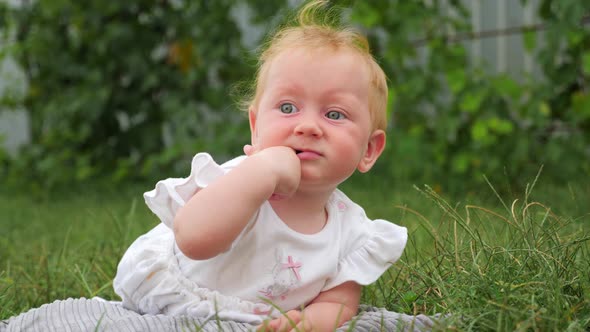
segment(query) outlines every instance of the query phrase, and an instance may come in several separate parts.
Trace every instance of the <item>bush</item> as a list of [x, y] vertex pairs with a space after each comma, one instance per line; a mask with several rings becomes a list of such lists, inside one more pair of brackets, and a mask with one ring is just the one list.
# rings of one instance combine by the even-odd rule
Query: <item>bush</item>
[[[590, 5], [575, 1], [546, 1], [539, 6], [539, 14], [545, 23], [545, 39], [541, 45], [536, 46], [536, 31], [527, 31], [524, 39], [530, 53], [539, 48], [536, 57], [543, 70], [544, 80], [533, 76], [517, 78], [504, 74], [490, 74], [470, 64], [465, 48], [454, 40], [456, 36], [469, 36], [472, 30], [468, 24], [469, 12], [457, 1], [451, 1], [453, 15], [440, 15], [444, 10], [439, 2], [416, 1], [408, 2], [382, 2], [377, 3], [356, 2], [352, 18], [367, 28], [377, 54], [391, 81], [390, 89], [393, 118], [393, 139], [387, 152], [389, 169], [381, 170], [392, 172], [394, 177], [426, 178], [448, 188], [464, 186], [466, 179], [483, 182], [482, 174], [493, 176], [508, 176], [508, 181], [518, 183], [521, 179], [532, 178], [542, 164], [550, 177], [560, 182], [590, 174], [590, 97], [587, 91], [590, 68], [590, 31], [582, 24], [590, 11]], [[417, 49], [417, 41], [424, 45]]]
[[10, 10], [7, 16], [8, 27], [16, 30], [17, 52], [30, 83], [30, 90], [24, 102], [31, 115], [33, 142], [14, 164], [13, 172], [25, 174], [44, 187], [87, 179], [100, 174], [112, 174], [115, 180], [149, 176], [171, 167], [175, 161], [205, 147], [227, 155], [238, 145], [247, 129], [240, 114], [231, 110], [231, 103], [228, 99], [228, 82], [239, 81], [252, 72], [244, 63], [239, 30], [230, 14], [233, 1], [197, 2], [150, 2], [142, 1], [108, 2], [93, 0], [89, 1], [38, 1], [18, 9]]
[[[30, 82], [29, 93], [22, 102], [31, 113], [33, 141], [21, 154], [19, 159], [5, 162], [4, 172], [8, 179], [25, 179], [42, 190], [107, 174], [109, 181], [156, 178], [186, 173], [190, 156], [200, 150], [212, 151], [221, 160], [238, 153], [249, 137], [246, 121], [228, 97], [233, 83], [246, 81], [253, 76], [253, 52], [244, 48], [235, 8], [250, 6], [251, 22], [266, 30], [273, 29], [286, 8], [286, 1], [272, 2], [258, 0], [201, 2], [179, 1], [150, 2], [135, 0], [113, 3], [96, 0], [83, 1], [62, 0], [58, 1], [36, 1], [20, 8], [4, 9], [4, 28], [16, 33], [16, 46], [13, 53], [20, 61]], [[492, 177], [507, 176], [507, 181], [519, 184], [519, 179], [530, 178], [544, 164], [546, 174], [557, 181], [571, 180], [590, 174], [590, 99], [587, 89], [590, 66], [590, 32], [582, 23], [586, 20], [590, 5], [576, 0], [558, 1], [543, 0], [538, 10], [545, 26], [544, 41], [536, 46], [536, 31], [525, 31], [525, 43], [543, 69], [543, 79], [491, 74], [470, 64], [465, 48], [452, 37], [471, 33], [468, 10], [458, 1], [450, 1], [451, 14], [436, 1], [391, 1], [340, 1], [336, 3], [352, 8], [343, 12], [369, 36], [376, 56], [390, 78], [390, 111], [392, 115], [388, 146], [383, 159], [377, 166], [377, 173], [386, 180], [433, 182], [446, 190], [459, 190], [469, 181], [482, 182], [484, 173]]]

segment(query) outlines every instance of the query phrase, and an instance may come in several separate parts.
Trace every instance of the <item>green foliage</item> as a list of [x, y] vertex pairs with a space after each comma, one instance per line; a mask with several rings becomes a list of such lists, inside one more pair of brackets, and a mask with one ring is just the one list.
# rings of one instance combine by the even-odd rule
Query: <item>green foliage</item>
[[[546, 174], [558, 181], [590, 175], [590, 120], [590, 96], [588, 92], [588, 80], [590, 31], [581, 24], [583, 15], [590, 13], [590, 5], [577, 1], [547, 1], [542, 2], [538, 12], [546, 25], [545, 38], [536, 57], [543, 69], [544, 78], [534, 77], [523, 72], [516, 75], [490, 73], [470, 64], [464, 46], [454, 41], [451, 37], [471, 32], [468, 11], [457, 0], [446, 7], [439, 1], [384, 1], [377, 3], [356, 2], [351, 19], [366, 27], [376, 49], [377, 56], [390, 78], [394, 113], [392, 146], [386, 152], [387, 165], [382, 171], [414, 179], [433, 179], [448, 190], [456, 190], [452, 183], [463, 182], [468, 178], [477, 182], [483, 182], [482, 174], [501, 177], [508, 175], [510, 181], [517, 182], [532, 175], [544, 164]], [[530, 52], [535, 50], [538, 31], [528, 31], [522, 39]]]
[[[235, 7], [250, 6], [250, 21], [270, 32], [286, 13], [287, 1], [229, 0], [211, 2], [171, 1], [149, 2], [139, 0], [111, 3], [95, 0], [35, 1], [20, 9], [3, 9], [3, 26], [16, 33], [15, 57], [21, 62], [30, 83], [29, 93], [22, 102], [31, 111], [33, 143], [22, 152], [18, 160], [4, 160], [6, 178], [15, 181], [25, 179], [40, 189], [106, 175], [113, 181], [171, 176], [185, 172], [191, 155], [200, 150], [211, 151], [220, 160], [239, 153], [248, 138], [246, 118], [237, 111], [229, 96], [232, 85], [252, 79], [254, 53], [243, 46]], [[546, 175], [559, 181], [590, 175], [590, 96], [587, 91], [590, 66], [590, 31], [583, 23], [590, 11], [590, 3], [576, 0], [542, 1], [537, 11], [545, 24], [542, 31], [526, 30], [522, 37], [525, 47], [542, 67], [541, 78], [525, 73], [495, 74], [471, 64], [465, 46], [451, 37], [471, 33], [468, 9], [459, 1], [383, 1], [373, 2], [342, 0], [333, 3], [352, 8], [344, 13], [368, 35], [376, 57], [390, 78], [390, 111], [392, 118], [387, 149], [375, 171], [384, 179], [406, 179], [423, 182], [433, 182], [448, 191], [456, 191], [467, 181], [483, 182], [482, 173], [492, 177], [504, 177], [518, 185], [521, 178], [529, 178], [543, 163]]]
[[26, 176], [30, 180], [45, 187], [86, 179], [101, 174], [113, 174], [114, 180], [149, 176], [171, 167], [180, 159], [186, 160], [195, 150], [206, 149], [228, 155], [236, 149], [247, 128], [242, 115], [232, 109], [228, 94], [228, 83], [237, 81], [252, 73], [245, 65], [240, 44], [240, 33], [230, 13], [234, 1], [196, 2], [149, 2], [143, 1], [107, 2], [97, 1], [37, 1], [23, 8], [11, 10], [6, 18], [17, 34], [17, 55], [23, 66], [30, 84], [29, 92], [23, 103], [31, 112], [33, 143], [15, 164], [13, 177]]

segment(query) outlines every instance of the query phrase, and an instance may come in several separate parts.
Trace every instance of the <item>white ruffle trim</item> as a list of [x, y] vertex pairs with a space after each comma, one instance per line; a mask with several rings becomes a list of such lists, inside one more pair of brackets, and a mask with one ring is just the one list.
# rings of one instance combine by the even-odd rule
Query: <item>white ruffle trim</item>
[[172, 228], [174, 218], [178, 210], [197, 192], [208, 185], [217, 178], [225, 174], [241, 161], [245, 156], [239, 157], [229, 161], [221, 166], [216, 163], [208, 153], [199, 153], [193, 157], [191, 164], [191, 174], [186, 178], [169, 178], [158, 182], [153, 190], [144, 193], [144, 200], [151, 211], [158, 216], [161, 221], [170, 228]]
[[375, 220], [367, 220], [365, 226], [369, 228], [367, 236], [363, 244], [341, 259], [338, 265], [338, 271], [333, 278], [329, 279], [323, 289], [323, 291], [328, 290], [341, 284], [348, 281], [354, 281], [361, 285], [368, 285], [374, 282], [396, 261], [401, 257], [407, 241], [407, 229], [385, 220], [377, 219]]

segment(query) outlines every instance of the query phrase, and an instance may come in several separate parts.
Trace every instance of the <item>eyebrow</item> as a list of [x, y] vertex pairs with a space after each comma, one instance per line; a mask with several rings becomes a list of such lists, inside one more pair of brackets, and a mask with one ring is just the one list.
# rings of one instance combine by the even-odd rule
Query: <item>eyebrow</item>
[[296, 84], [290, 83], [284, 84], [286, 83], [279, 83], [276, 87], [276, 91], [278, 94], [291, 93], [297, 93], [297, 92], [302, 90], [303, 87], [300, 86]]
[[[356, 95], [345, 89], [341, 88], [330, 88], [325, 91], [322, 98], [326, 98], [331, 101], [337, 100], [342, 101], [345, 105], [343, 106], [358, 108], [363, 106], [363, 104], [360, 99]], [[304, 87], [296, 83], [288, 82], [279, 82], [275, 87], [273, 95], [277, 95], [294, 94], [292, 95], [300, 94]], [[367, 104], [364, 106], [368, 107], [369, 100], [367, 95]]]
[[[363, 105], [363, 103], [359, 97], [355, 94], [345, 90], [341, 90], [333, 89], [334, 90], [329, 90], [325, 93], [331, 98], [329, 99], [335, 98], [339, 100], [342, 100], [346, 105], [350, 105], [355, 107], [358, 107]], [[367, 106], [368, 104], [368, 97], [367, 99]]]

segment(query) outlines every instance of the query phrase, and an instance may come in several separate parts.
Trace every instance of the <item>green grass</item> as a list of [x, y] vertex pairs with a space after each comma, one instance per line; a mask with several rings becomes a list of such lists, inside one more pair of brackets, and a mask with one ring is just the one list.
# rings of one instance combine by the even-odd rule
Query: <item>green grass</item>
[[[491, 331], [535, 330], [542, 331], [586, 331], [590, 326], [590, 184], [580, 182], [560, 187], [539, 185], [519, 193], [503, 190], [498, 196], [491, 188], [451, 199], [426, 187], [401, 184], [388, 185], [369, 177], [365, 182], [356, 179], [343, 187], [344, 191], [365, 208], [370, 217], [388, 219], [409, 228], [410, 240], [402, 258], [378, 282], [364, 290], [363, 302], [410, 314], [448, 314], [440, 329]], [[157, 220], [145, 207], [141, 194], [152, 186], [133, 186], [123, 188], [123, 193], [103, 189], [96, 193], [90, 188], [43, 199], [32, 198], [24, 193], [0, 192], [0, 320], [58, 299], [99, 296], [108, 299], [117, 299], [112, 289], [112, 281], [119, 258], [134, 239], [157, 224]]]
[[91, 189], [84, 191], [59, 195], [48, 200], [38, 200], [23, 193], [12, 194], [0, 193], [0, 225], [3, 234], [0, 238], [0, 318], [5, 318], [42, 304], [69, 297], [94, 297], [115, 298], [112, 288], [112, 281], [118, 261], [124, 251], [135, 238], [155, 225], [158, 221], [144, 206], [141, 194], [142, 187], [122, 193], [108, 192], [95, 193]]

